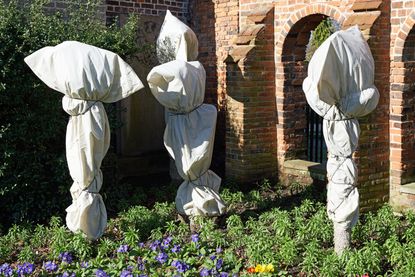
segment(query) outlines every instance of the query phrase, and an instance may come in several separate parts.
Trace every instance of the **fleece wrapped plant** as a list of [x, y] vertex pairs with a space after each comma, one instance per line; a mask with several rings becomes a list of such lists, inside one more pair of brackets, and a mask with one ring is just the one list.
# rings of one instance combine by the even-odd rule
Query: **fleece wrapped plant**
[[62, 214], [66, 205], [70, 202], [70, 195], [66, 192], [71, 183], [66, 164], [64, 139], [67, 116], [61, 109], [61, 96], [57, 93], [50, 93], [48, 88], [34, 76], [23, 61], [24, 57], [45, 46], [54, 46], [65, 40], [76, 40], [104, 48], [126, 57], [142, 50], [137, 48], [136, 37], [138, 22], [136, 16], [131, 16], [123, 28], [114, 24], [107, 27], [98, 14], [99, 0], [88, 1], [74, 0], [64, 16], [58, 13], [45, 14], [43, 6], [49, 2], [45, 0], [35, 0], [23, 6], [16, 0], [8, 1], [0, 0], [0, 152], [0, 222], [6, 227], [13, 222], [45, 220], [51, 216], [51, 212]]
[[328, 181], [327, 192], [327, 212], [334, 225], [334, 236], [336, 252], [340, 253], [350, 245], [351, 228], [357, 223], [359, 208], [359, 194], [357, 188], [357, 167], [352, 157], [357, 148], [360, 132], [359, 122], [357, 118], [365, 116], [375, 110], [379, 100], [379, 93], [374, 84], [374, 61], [368, 45], [357, 26], [355, 26], [344, 31], [339, 31], [330, 36], [317, 50], [310, 62], [308, 69], [308, 76], [303, 83], [303, 89], [308, 103], [315, 112], [323, 118], [323, 134], [328, 149], [327, 174]]
[[110, 132], [109, 123], [103, 103], [113, 103], [129, 96], [144, 87], [141, 81], [130, 66], [116, 54], [107, 50], [75, 41], [66, 41], [54, 47], [48, 46], [41, 49], [25, 58], [25, 62], [41, 80], [51, 88], [64, 94], [62, 101], [62, 108], [71, 116], [68, 124], [66, 138], [66, 156], [71, 177], [74, 181], [71, 187], [72, 205], [67, 208], [66, 222], [69, 229], [75, 232], [81, 229], [89, 239], [96, 239], [102, 235], [106, 226], [107, 215], [103, 199], [99, 193], [102, 186], [103, 176], [101, 169], [101, 163], [109, 148], [110, 142]]
[[209, 104], [203, 104], [205, 91], [206, 73], [202, 64], [196, 60], [198, 53], [198, 41], [194, 32], [187, 26], [167, 11], [158, 39], [157, 47], [160, 63], [166, 60], [165, 52], [173, 51], [170, 55], [175, 59], [153, 68], [146, 77], [153, 95], [166, 109], [166, 128], [164, 134], [164, 144], [171, 157], [175, 160], [176, 167], [180, 176], [184, 180], [178, 190], [176, 198], [176, 206], [179, 212], [191, 217], [200, 215], [207, 216], [217, 216], [225, 213], [225, 206], [219, 194], [221, 178], [209, 169], [212, 157], [217, 115], [216, 107]]

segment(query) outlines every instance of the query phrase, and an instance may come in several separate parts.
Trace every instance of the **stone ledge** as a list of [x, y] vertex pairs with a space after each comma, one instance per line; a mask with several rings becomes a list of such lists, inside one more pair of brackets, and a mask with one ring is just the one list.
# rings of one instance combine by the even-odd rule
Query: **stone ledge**
[[287, 174], [296, 175], [298, 174], [307, 175], [314, 179], [322, 181], [326, 181], [326, 169], [324, 164], [317, 163], [304, 160], [289, 160], [284, 162], [284, 173]]
[[251, 50], [255, 48], [255, 45], [236, 45], [229, 51], [229, 55], [228, 56], [225, 60], [226, 63], [232, 62], [235, 63], [239, 62], [240, 60], [245, 58]]
[[355, 0], [355, 1], [352, 6], [351, 9], [355, 11], [370, 10], [378, 9], [382, 2], [383, 1], [369, 0]]
[[370, 28], [378, 17], [380, 16], [381, 12], [379, 11], [366, 11], [368, 12], [364, 12], [354, 13], [349, 16], [343, 24], [344, 25], [343, 27], [344, 29], [350, 27], [350, 26], [359, 25], [360, 29], [363, 29]]
[[258, 9], [251, 11], [247, 14], [247, 20], [255, 24], [259, 23], [263, 23], [265, 21], [266, 17], [273, 9], [273, 5], [268, 5], [268, 6]]
[[267, 17], [273, 15], [273, 6], [268, 6], [261, 9], [256, 10], [246, 15], [248, 20], [247, 20], [246, 24], [241, 26], [239, 33], [232, 39], [231, 46], [228, 55], [225, 59], [225, 63], [237, 63], [241, 60], [245, 59], [249, 52], [256, 47], [256, 41], [265, 39], [260, 36], [265, 30]]
[[410, 194], [414, 194], [415, 196], [415, 182], [411, 183], [410, 183], [403, 185], [400, 186], [399, 191], [402, 193]]

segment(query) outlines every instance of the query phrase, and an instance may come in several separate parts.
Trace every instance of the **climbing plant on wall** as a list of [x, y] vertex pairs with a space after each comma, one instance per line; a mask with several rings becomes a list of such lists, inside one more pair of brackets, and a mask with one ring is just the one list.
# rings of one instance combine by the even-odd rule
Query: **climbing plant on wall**
[[334, 20], [330, 18], [326, 18], [321, 22], [311, 34], [309, 44], [307, 45], [306, 56], [306, 61], [310, 61], [314, 53], [317, 49], [328, 37], [339, 29], [339, 27]]

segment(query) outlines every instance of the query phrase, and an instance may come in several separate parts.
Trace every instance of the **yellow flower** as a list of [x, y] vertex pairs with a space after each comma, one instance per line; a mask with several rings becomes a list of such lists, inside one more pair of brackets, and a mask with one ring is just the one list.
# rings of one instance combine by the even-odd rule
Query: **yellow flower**
[[268, 266], [267, 264], [265, 269], [266, 271], [264, 272], [274, 272], [274, 268], [272, 264], [268, 264]]
[[256, 273], [260, 273], [264, 272], [265, 268], [262, 264], [258, 264], [257, 266], [256, 264], [255, 271]]
[[274, 268], [272, 264], [266, 264], [268, 265], [262, 264], [258, 264], [255, 268], [255, 272], [258, 273], [267, 273], [274, 272]]

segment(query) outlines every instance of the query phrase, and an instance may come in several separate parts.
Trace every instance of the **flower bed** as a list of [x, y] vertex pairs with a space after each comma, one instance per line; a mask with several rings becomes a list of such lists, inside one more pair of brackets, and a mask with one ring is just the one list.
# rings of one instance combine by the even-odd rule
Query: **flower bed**
[[[229, 207], [228, 215], [218, 219], [196, 218], [191, 232], [188, 224], [177, 219], [173, 203], [158, 203], [151, 209], [141, 206], [132, 207], [111, 220], [104, 236], [96, 242], [89, 242], [80, 234], [73, 234], [68, 231], [59, 218], [52, 218], [48, 226], [15, 226], [0, 238], [0, 276], [192, 276], [362, 276], [415, 276], [415, 261], [412, 256], [415, 251], [415, 215], [411, 212], [402, 217], [395, 216], [389, 206], [385, 206], [376, 213], [369, 213], [362, 217], [360, 223], [354, 228], [352, 236], [353, 249], [339, 257], [333, 252], [331, 224], [327, 217], [324, 204], [306, 199], [281, 197], [279, 191], [269, 186], [246, 193], [225, 189], [221, 192]], [[295, 205], [300, 200], [301, 204]]]

